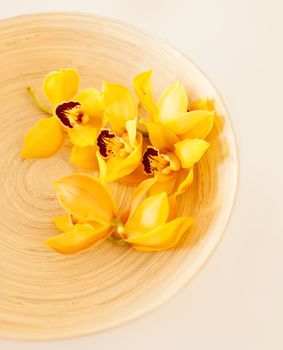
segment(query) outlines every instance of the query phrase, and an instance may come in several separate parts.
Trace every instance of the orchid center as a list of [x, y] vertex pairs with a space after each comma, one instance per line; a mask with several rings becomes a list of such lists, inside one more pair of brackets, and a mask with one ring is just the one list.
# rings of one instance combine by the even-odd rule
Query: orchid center
[[117, 136], [116, 135], [116, 134], [112, 132], [111, 133], [109, 129], [102, 129], [100, 134], [97, 139], [97, 146], [98, 144], [100, 154], [105, 158], [109, 158], [109, 157], [118, 155], [122, 155], [126, 149], [125, 148], [125, 144], [122, 138]]
[[170, 161], [169, 157], [163, 154], [160, 154], [158, 149], [154, 148], [155, 147], [148, 146], [145, 153], [144, 154], [143, 158], [142, 163], [143, 164], [145, 173], [152, 175], [163, 172], [164, 170], [170, 166]]
[[78, 102], [72, 101], [68, 101], [70, 102], [65, 102], [57, 106], [55, 113], [58, 118], [62, 124], [66, 127], [71, 128], [73, 128], [76, 124], [81, 125], [87, 124], [89, 122], [89, 118], [88, 114], [83, 111], [82, 105]]

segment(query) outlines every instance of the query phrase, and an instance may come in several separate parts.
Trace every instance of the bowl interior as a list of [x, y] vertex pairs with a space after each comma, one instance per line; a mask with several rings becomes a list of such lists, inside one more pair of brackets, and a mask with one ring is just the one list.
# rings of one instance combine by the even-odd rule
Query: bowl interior
[[[41, 339], [71, 337], [105, 330], [131, 320], [149, 311], [169, 298], [195, 274], [210, 255], [219, 241], [229, 217], [233, 204], [237, 182], [237, 154], [235, 142], [228, 115], [220, 96], [204, 74], [182, 55], [168, 45], [137, 30], [112, 20], [85, 14], [44, 14], [20, 17], [0, 22], [0, 77], [1, 133], [0, 142], [0, 188], [2, 199], [0, 205], [0, 337]], [[53, 180], [71, 172], [79, 171], [68, 163], [69, 145], [65, 146], [55, 157], [43, 160], [21, 160], [19, 154], [25, 132], [35, 121], [43, 116], [32, 103], [25, 89], [31, 85], [40, 94], [42, 79], [49, 71], [72, 66], [79, 71], [81, 78], [81, 87], [95, 86], [99, 89], [104, 79], [129, 85], [137, 73], [152, 67], [154, 74], [154, 92], [157, 97], [163, 89], [175, 80], [181, 80], [192, 98], [210, 96], [215, 99], [218, 116], [216, 125], [209, 138], [212, 146], [197, 167], [195, 181], [190, 191], [180, 199], [180, 212], [195, 216], [196, 225], [184, 238], [177, 249], [158, 253], [147, 253], [135, 252], [129, 248], [115, 246], [107, 242], [86, 252], [71, 256], [64, 256], [54, 253], [43, 245], [43, 240], [57, 233], [49, 219], [61, 213], [53, 188]], [[126, 201], [130, 190], [120, 184], [114, 184], [110, 186], [120, 204]]]

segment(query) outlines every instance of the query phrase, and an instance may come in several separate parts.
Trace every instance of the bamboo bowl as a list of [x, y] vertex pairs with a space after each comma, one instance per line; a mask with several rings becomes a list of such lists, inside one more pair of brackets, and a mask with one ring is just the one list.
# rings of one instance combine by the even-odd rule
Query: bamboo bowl
[[[189, 60], [167, 44], [126, 25], [113, 20], [85, 14], [42, 14], [19, 17], [0, 22], [0, 103], [1, 107], [0, 150], [0, 193], [0, 337], [22, 339], [50, 339], [74, 337], [107, 330], [132, 320], [146, 313], [163, 303], [190, 280], [211, 255], [220, 240], [230, 215], [235, 196], [238, 177], [238, 162], [234, 136], [226, 108], [216, 89], [202, 72]], [[114, 246], [108, 242], [82, 253], [71, 256], [62, 256], [42, 245], [45, 239], [57, 233], [49, 219], [62, 213], [55, 197], [53, 180], [77, 170], [67, 162], [69, 149], [68, 144], [53, 158], [41, 160], [22, 160], [19, 156], [24, 133], [42, 115], [32, 103], [26, 91], [27, 85], [39, 89], [44, 75], [49, 71], [67, 67], [76, 68], [81, 76], [82, 87], [95, 86], [100, 89], [102, 79], [129, 84], [137, 73], [152, 67], [154, 72], [155, 93], [159, 94], [167, 85], [176, 80], [181, 80], [192, 98], [210, 96], [215, 99], [219, 117], [210, 138], [211, 147], [196, 169], [196, 178], [189, 192], [180, 198], [180, 212], [196, 217], [196, 225], [183, 239], [177, 249], [158, 253], [136, 252], [127, 247]], [[111, 188], [120, 205], [128, 200], [129, 188], [114, 183]]]

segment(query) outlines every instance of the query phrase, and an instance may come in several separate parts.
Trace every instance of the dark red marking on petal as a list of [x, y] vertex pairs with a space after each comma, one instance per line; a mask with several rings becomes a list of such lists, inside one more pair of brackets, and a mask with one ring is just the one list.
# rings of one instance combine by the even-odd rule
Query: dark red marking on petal
[[108, 140], [116, 137], [114, 133], [111, 133], [109, 129], [102, 129], [97, 139], [97, 146], [98, 144], [100, 154], [104, 157], [108, 157], [108, 146], [106, 141], [108, 138]]
[[84, 114], [81, 110], [81, 113], [80, 111], [77, 117], [77, 123], [82, 124], [83, 122], [83, 118]]
[[123, 143], [117, 137], [115, 133], [111, 133], [109, 129], [102, 129], [97, 139], [97, 146], [98, 144], [100, 154], [104, 157], [107, 158], [110, 156], [114, 156], [118, 154], [125, 147]]
[[63, 125], [69, 128], [73, 128], [73, 126], [71, 123], [71, 122], [67, 116], [67, 112], [72, 109], [78, 106], [80, 106], [80, 102], [70, 101], [69, 102], [65, 102], [57, 106], [55, 113], [56, 115]]
[[158, 169], [153, 167], [152, 164], [152, 158], [154, 157], [158, 157], [159, 155], [159, 151], [155, 148], [148, 146], [143, 156], [142, 163], [144, 167], [144, 171], [148, 174], [153, 174], [155, 170], [159, 170]]
[[164, 169], [168, 167], [170, 164], [170, 160], [166, 159], [166, 155], [162, 154], [159, 153], [159, 150], [151, 146], [148, 146], [143, 156], [142, 163], [143, 164], [145, 173], [149, 174], [154, 175], [154, 173], [160, 172]]

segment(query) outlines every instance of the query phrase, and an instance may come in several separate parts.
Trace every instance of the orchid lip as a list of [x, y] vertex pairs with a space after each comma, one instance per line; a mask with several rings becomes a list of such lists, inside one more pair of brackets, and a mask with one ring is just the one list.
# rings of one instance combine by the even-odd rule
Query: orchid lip
[[[68, 116], [69, 113], [74, 109], [82, 105], [78, 102], [72, 101], [67, 101], [69, 102], [64, 102], [60, 104], [56, 107], [55, 113], [58, 118], [60, 121], [65, 127], [72, 128], [74, 127], [74, 121], [70, 120], [70, 119]], [[78, 113], [77, 120], [78, 123], [82, 122], [83, 115], [81, 114], [83, 113]]]
[[170, 161], [166, 160], [164, 155], [160, 154], [158, 149], [154, 148], [155, 147], [148, 146], [143, 156], [142, 163], [144, 167], [144, 170], [146, 174], [152, 175], [156, 172], [159, 172], [166, 168], [170, 165]]
[[97, 139], [97, 146], [98, 144], [100, 154], [105, 158], [109, 158], [108, 157], [117, 155], [125, 146], [117, 137], [115, 133], [109, 131], [111, 130], [107, 129], [101, 129], [101, 131]]

